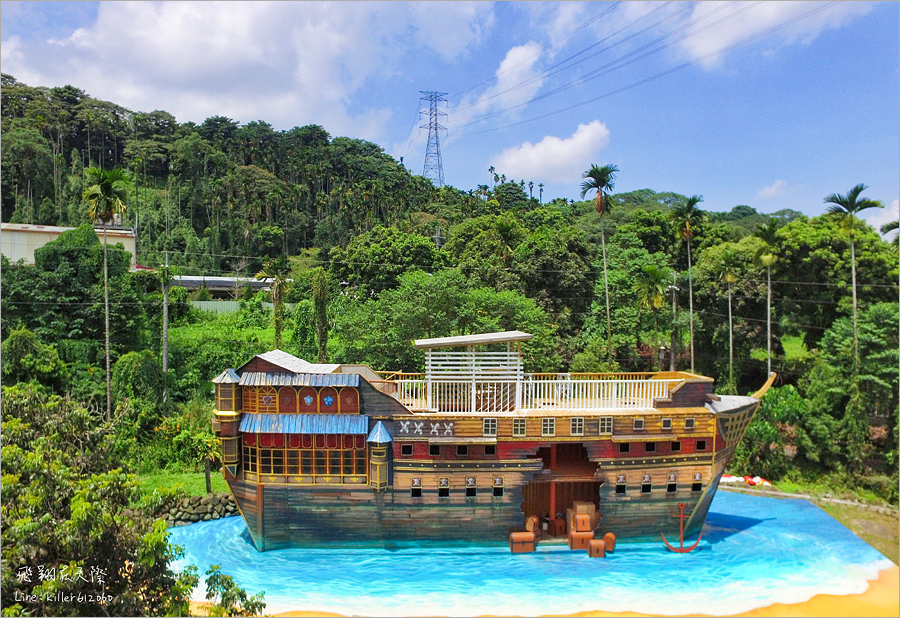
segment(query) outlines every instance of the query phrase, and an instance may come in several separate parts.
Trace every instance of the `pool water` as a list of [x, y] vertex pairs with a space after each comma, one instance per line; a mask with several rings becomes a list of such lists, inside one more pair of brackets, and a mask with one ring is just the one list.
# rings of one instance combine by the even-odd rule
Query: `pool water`
[[[217, 564], [251, 595], [264, 590], [267, 614], [296, 610], [325, 611], [349, 615], [408, 616], [440, 615], [461, 616], [492, 614], [529, 616], [572, 613], [591, 610], [640, 612], [653, 615], [734, 614], [778, 603], [804, 602], [816, 594], [856, 594], [866, 591], [869, 580], [893, 563], [820, 509], [806, 500], [779, 499], [719, 491], [710, 510], [699, 547], [690, 554], [669, 553], [662, 543], [617, 544], [615, 552], [602, 559], [592, 559], [583, 551], [571, 551], [565, 546], [539, 545], [535, 554], [511, 554], [507, 545], [444, 546], [434, 543], [394, 549], [374, 548], [340, 549], [316, 548], [256, 552], [240, 516], [171, 529], [170, 541], [185, 548], [185, 557], [175, 563], [176, 569], [195, 564], [202, 575], [211, 564]], [[196, 600], [204, 600], [204, 584], [194, 591]]]

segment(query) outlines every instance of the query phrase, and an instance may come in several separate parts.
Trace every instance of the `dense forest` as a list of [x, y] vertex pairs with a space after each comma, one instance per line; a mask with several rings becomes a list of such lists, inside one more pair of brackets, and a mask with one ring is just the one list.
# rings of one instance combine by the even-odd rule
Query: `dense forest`
[[[614, 179], [629, 172], [585, 163], [584, 202], [546, 196], [538, 179], [511, 179], [491, 168], [492, 183], [468, 189], [435, 186], [367, 140], [333, 136], [316, 124], [278, 132], [262, 119], [242, 125], [222, 115], [183, 124], [164, 111], [136, 112], [92, 97], [75, 87], [31, 87], [2, 75], [2, 221], [76, 227], [37, 252], [34, 266], [2, 261], [3, 463], [23, 461], [22, 473], [3, 480], [4, 560], [19, 547], [47, 548], [55, 541], [34, 528], [51, 498], [38, 488], [46, 476], [26, 455], [67, 423], [102, 416], [107, 404], [104, 367], [103, 246], [94, 232], [84, 199], [97, 170], [122, 169], [123, 223], [137, 232], [137, 263], [155, 270], [131, 271], [125, 250], [111, 247], [108, 256], [113, 418], [97, 428], [95, 459], [73, 462], [58, 454], [47, 460], [81, 484], [111, 469], [139, 472], [193, 468], [217, 452], [209, 428], [209, 379], [274, 346], [309, 360], [368, 363], [376, 369], [418, 371], [423, 360], [410, 343], [413, 338], [516, 329], [536, 334], [525, 350], [528, 370], [578, 372], [655, 370], [668, 364], [717, 378], [717, 391], [747, 394], [763, 383], [770, 368], [781, 376], [755, 419], [731, 467], [740, 473], [808, 478], [826, 475], [896, 503], [898, 454], [898, 249], [856, 215], [871, 204], [864, 187], [822, 187], [821, 215], [810, 218], [792, 210], [765, 215], [744, 204], [725, 212], [704, 211], [701, 197], [648, 189], [615, 194]], [[189, 302], [210, 294], [170, 288], [168, 372], [162, 372], [163, 287], [173, 274], [258, 276], [272, 281], [271, 292], [240, 291], [241, 311], [220, 316], [198, 312]], [[109, 508], [135, 508], [125, 475], [102, 481], [120, 488]], [[18, 582], [4, 569], [3, 605]], [[185, 585], [191, 574], [169, 575], [163, 586]], [[140, 611], [174, 611], [159, 602]], [[74, 522], [68, 507], [53, 516]], [[13, 502], [30, 492], [42, 499]]]

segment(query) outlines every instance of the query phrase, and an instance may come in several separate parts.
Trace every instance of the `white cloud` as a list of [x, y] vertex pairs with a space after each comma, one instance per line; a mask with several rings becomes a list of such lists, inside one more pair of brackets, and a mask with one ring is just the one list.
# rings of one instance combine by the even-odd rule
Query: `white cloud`
[[773, 183], [761, 189], [756, 194], [757, 199], [771, 199], [779, 196], [783, 194], [788, 185], [786, 181], [778, 179]]
[[570, 2], [522, 2], [519, 7], [529, 15], [529, 28], [531, 32], [543, 32], [549, 43], [557, 44], [558, 49], [563, 47], [573, 31], [581, 29], [587, 19], [591, 18], [589, 11], [603, 10], [597, 3]]
[[498, 68], [496, 75], [497, 80], [496, 85], [485, 93], [485, 97], [497, 95], [494, 106], [508, 107], [529, 101], [540, 88], [544, 80], [538, 76], [539, 72], [536, 66], [541, 54], [541, 46], [533, 40], [525, 44], [511, 48]]
[[99, 99], [110, 100], [139, 112], [165, 108], [179, 120], [200, 122], [212, 114], [227, 115], [242, 123], [262, 118], [279, 129], [311, 123], [321, 124], [334, 135], [347, 134], [375, 140], [384, 138], [385, 124], [394, 111], [388, 106], [376, 107], [356, 100], [369, 85], [382, 83], [400, 73], [405, 61], [428, 49], [447, 59], [465, 53], [485, 37], [494, 20], [490, 3], [428, 3], [427, 7], [405, 3], [301, 2], [100, 2], [96, 20], [56, 40], [11, 37], [3, 41], [3, 70], [31, 86], [73, 84]]
[[431, 1], [411, 4], [411, 19], [417, 41], [422, 45], [431, 48], [447, 60], [454, 58], [464, 52], [472, 45], [480, 42], [493, 25], [493, 14], [490, 3], [480, 2], [437, 2]]
[[[867, 223], [880, 232], [881, 226], [892, 221], [897, 221], [900, 216], [900, 200], [894, 199], [891, 204], [882, 209], [873, 209], [871, 215], [866, 220]], [[892, 239], [898, 232], [891, 232], [891, 235], [884, 237]]]
[[[486, 127], [479, 122], [502, 115], [516, 116], [519, 109], [530, 101], [545, 83], [539, 65], [543, 52], [541, 46], [532, 40], [525, 44], [512, 47], [506, 54], [496, 70], [494, 83], [478, 95], [469, 95], [461, 98], [458, 104], [448, 110], [453, 127], [463, 128], [472, 127], [476, 130]], [[455, 138], [451, 135], [450, 140]]]
[[542, 182], [574, 183], [581, 179], [581, 173], [604, 147], [609, 143], [610, 133], [606, 125], [597, 119], [587, 124], [580, 124], [575, 132], [566, 139], [548, 135], [536, 144], [526, 142], [516, 147], [506, 149], [492, 159], [491, 164], [496, 168], [498, 173], [503, 173], [509, 178], [533, 178]]
[[[801, 16], [820, 6], [824, 7], [828, 2], [793, 1], [763, 2], [754, 6], [747, 2], [740, 2], [719, 12], [726, 2], [695, 2], [690, 20], [703, 19], [687, 31], [694, 35], [682, 41], [681, 46], [691, 58], [698, 59], [714, 53], [702, 63], [708, 67], [715, 66], [721, 58], [717, 51]], [[872, 2], [840, 2], [779, 29], [762, 39], [772, 49], [796, 43], [809, 44], [825, 29], [840, 27], [860, 15], [872, 10]], [[733, 18], [712, 24], [738, 11], [742, 11]]]
[[538, 91], [544, 82], [538, 66], [542, 53], [541, 45], [533, 41], [516, 46], [509, 49], [495, 72], [495, 82], [476, 97], [471, 96], [463, 98], [453, 111], [453, 121], [456, 126], [461, 126], [485, 114], [490, 114], [492, 110], [506, 110], [511, 107], [527, 103]]

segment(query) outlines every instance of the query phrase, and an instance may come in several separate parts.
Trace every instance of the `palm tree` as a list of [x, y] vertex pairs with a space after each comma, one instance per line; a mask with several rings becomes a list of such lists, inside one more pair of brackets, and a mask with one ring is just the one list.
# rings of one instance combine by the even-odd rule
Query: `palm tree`
[[691, 242], [694, 232], [692, 227], [706, 219], [706, 213], [697, 206], [704, 199], [699, 195], [693, 195], [683, 203], [677, 205], [672, 209], [672, 214], [678, 228], [678, 235], [687, 242], [688, 273], [689, 281], [690, 351], [691, 372], [695, 372], [694, 363], [694, 330], [693, 307], [691, 251]]
[[282, 343], [282, 334], [284, 318], [283, 303], [283, 297], [289, 284], [290, 265], [284, 255], [280, 257], [266, 260], [262, 269], [254, 276], [258, 280], [272, 280], [271, 286], [274, 309], [275, 337], [275, 346], [280, 350]]
[[[893, 231], [900, 229], [900, 221], [896, 220], [893, 220], [881, 226], [880, 230], [881, 234], [886, 235]], [[896, 246], [900, 245], [900, 233], [899, 235], [894, 236], [893, 243]]]
[[543, 183], [540, 183], [538, 184], [539, 188], [539, 200], [542, 205], [542, 197], [544, 185]]
[[615, 175], [619, 170], [616, 165], [610, 164], [600, 167], [593, 163], [591, 168], [582, 174], [584, 179], [581, 186], [581, 198], [585, 197], [589, 191], [595, 190], [595, 209], [600, 218], [602, 251], [604, 276], [607, 325], [607, 338], [608, 350], [611, 354], [611, 318], [605, 241], [604, 218], [610, 207], [608, 197], [614, 186]]
[[739, 263], [734, 249], [730, 247], [726, 247], [723, 251], [721, 261], [719, 264], [719, 279], [727, 285], [728, 299], [729, 341], [729, 383], [733, 390], [735, 385], [734, 380], [733, 335], [732, 287], [732, 284], [739, 280]]
[[632, 289], [637, 296], [638, 305], [637, 332], [636, 343], [640, 349], [640, 317], [643, 309], [650, 309], [654, 316], [654, 330], [658, 332], [658, 312], [665, 300], [665, 294], [668, 289], [668, 272], [664, 269], [655, 264], [644, 265], [638, 274]]
[[859, 199], [860, 193], [869, 187], [861, 183], [851, 189], [846, 195], [832, 194], [824, 198], [824, 202], [830, 205], [827, 210], [838, 217], [843, 228], [847, 230], [850, 237], [851, 256], [852, 292], [854, 351], [855, 368], [858, 368], [859, 358], [858, 335], [858, 309], [856, 283], [855, 245], [855, 236], [856, 228], [859, 224], [858, 213], [866, 209], [876, 207], [881, 209], [882, 205], [879, 201], [865, 198]]
[[106, 170], [93, 166], [84, 170], [87, 186], [83, 192], [83, 200], [88, 206], [88, 214], [92, 221], [100, 221], [103, 226], [103, 266], [104, 288], [105, 338], [106, 387], [107, 393], [107, 420], [111, 420], [111, 384], [110, 351], [109, 302], [107, 251], [107, 226], [118, 215], [124, 214], [127, 207], [125, 201], [128, 196], [129, 177], [124, 170], [117, 168]]
[[767, 269], [767, 374], [772, 372], [771, 339], [771, 269], [778, 259], [776, 252], [778, 223], [776, 219], [771, 218], [766, 225], [758, 227], [753, 235], [763, 241], [764, 245], [757, 253], [755, 257], [756, 262]]

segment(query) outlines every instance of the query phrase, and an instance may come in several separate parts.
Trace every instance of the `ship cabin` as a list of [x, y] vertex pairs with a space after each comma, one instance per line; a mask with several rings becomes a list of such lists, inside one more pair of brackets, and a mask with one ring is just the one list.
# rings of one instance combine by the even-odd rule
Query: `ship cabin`
[[223, 462], [226, 477], [271, 484], [290, 483], [300, 484], [367, 485], [369, 470], [366, 440], [370, 432], [369, 417], [361, 413], [360, 382], [368, 385], [358, 372], [343, 374], [339, 364], [312, 364], [279, 350], [275, 350], [257, 356], [238, 369], [227, 369], [213, 380], [216, 388], [216, 402], [213, 429], [222, 441]]

